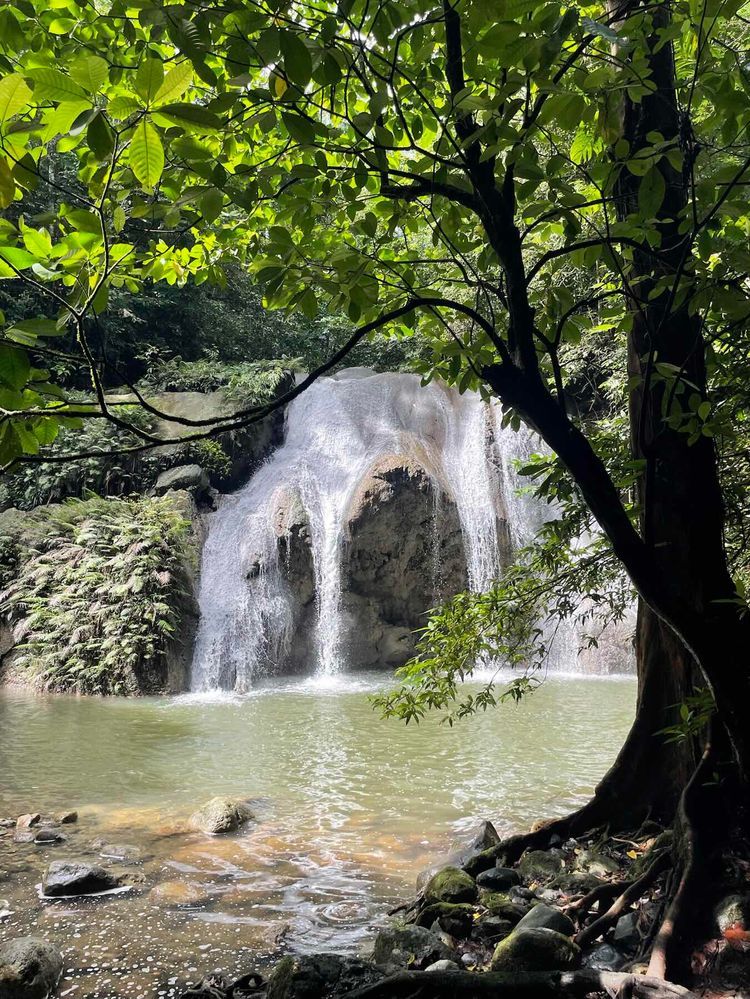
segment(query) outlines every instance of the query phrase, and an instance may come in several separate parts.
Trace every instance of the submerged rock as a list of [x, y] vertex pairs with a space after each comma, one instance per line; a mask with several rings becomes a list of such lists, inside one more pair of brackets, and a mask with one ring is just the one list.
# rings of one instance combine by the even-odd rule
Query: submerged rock
[[49, 864], [43, 882], [43, 891], [45, 895], [51, 897], [96, 894], [118, 887], [121, 883], [120, 878], [103, 867], [82, 861], [57, 860]]
[[274, 967], [267, 984], [266, 999], [319, 999], [323, 996], [332, 997], [342, 996], [378, 981], [384, 975], [371, 963], [358, 958], [332, 954], [287, 956]]
[[0, 999], [45, 999], [54, 991], [63, 969], [63, 959], [58, 950], [41, 938], [25, 937], [0, 944]]
[[437, 934], [423, 927], [412, 925], [395, 925], [382, 929], [376, 937], [373, 950], [372, 959], [377, 966], [388, 969], [411, 967], [423, 968], [439, 960], [451, 959], [454, 955]]
[[236, 799], [220, 797], [215, 797], [209, 801], [191, 816], [190, 824], [193, 828], [210, 835], [216, 835], [235, 831], [248, 821], [255, 817], [246, 802]]
[[446, 867], [433, 876], [426, 885], [424, 891], [425, 901], [429, 904], [441, 902], [458, 903], [475, 901], [477, 897], [477, 886], [473, 878], [463, 871], [455, 867]]
[[575, 928], [573, 921], [559, 909], [541, 903], [536, 905], [525, 914], [518, 924], [517, 929], [536, 928], [545, 928], [553, 930], [566, 936], [574, 936]]
[[539, 927], [532, 927], [523, 929], [517, 929], [496, 946], [491, 962], [491, 970], [512, 973], [540, 971], [566, 970], [578, 967], [581, 961], [581, 952], [577, 945], [566, 936], [551, 929]]
[[194, 906], [205, 900], [205, 893], [200, 886], [186, 882], [178, 881], [166, 881], [155, 886], [149, 893], [149, 899], [161, 905], [168, 906]]

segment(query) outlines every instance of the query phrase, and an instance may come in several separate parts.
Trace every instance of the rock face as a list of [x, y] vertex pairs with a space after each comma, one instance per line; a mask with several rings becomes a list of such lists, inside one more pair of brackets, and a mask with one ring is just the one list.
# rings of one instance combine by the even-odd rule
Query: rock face
[[63, 960], [61, 954], [52, 946], [44, 940], [30, 937], [7, 941], [0, 945], [0, 999], [44, 999], [54, 991], [63, 969]]
[[103, 867], [83, 862], [84, 861], [53, 861], [48, 868], [43, 881], [43, 890], [45, 895], [52, 897], [97, 894], [118, 887], [121, 880]]
[[194, 828], [208, 835], [217, 835], [235, 831], [248, 821], [253, 818], [253, 814], [247, 803], [236, 799], [220, 797], [214, 797], [191, 816], [190, 825]]
[[208, 475], [199, 464], [189, 464], [177, 466], [161, 473], [158, 477], [154, 489], [155, 495], [162, 495], [171, 490], [188, 490], [197, 498], [206, 495], [210, 487]]

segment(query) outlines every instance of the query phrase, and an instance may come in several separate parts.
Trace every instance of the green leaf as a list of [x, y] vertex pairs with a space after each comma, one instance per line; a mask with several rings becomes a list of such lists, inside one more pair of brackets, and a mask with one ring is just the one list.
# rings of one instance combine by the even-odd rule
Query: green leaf
[[0, 125], [4, 124], [8, 119], [14, 116], [27, 105], [32, 95], [31, 90], [21, 75], [15, 73], [0, 80]]
[[193, 75], [193, 66], [188, 60], [171, 69], [166, 75], [154, 98], [154, 103], [158, 104], [163, 101], [174, 101], [181, 97], [190, 85]]
[[48, 100], [62, 103], [87, 101], [87, 96], [84, 90], [71, 78], [58, 70], [50, 68], [37, 68], [29, 71], [28, 75], [34, 83], [34, 90], [33, 95], [36, 100]]
[[141, 61], [136, 75], [135, 84], [136, 91], [148, 105], [152, 102], [161, 88], [164, 81], [164, 72], [162, 60], [149, 56]]
[[109, 157], [114, 147], [114, 134], [102, 112], [98, 112], [88, 126], [87, 133], [87, 143], [99, 160], [104, 160]]
[[20, 248], [0, 246], [0, 258], [6, 261], [14, 267], [20, 270], [30, 267], [36, 261], [36, 257], [26, 250]]
[[160, 178], [164, 167], [164, 153], [160, 138], [155, 128], [145, 118], [137, 125], [129, 150], [129, 160], [131, 168], [139, 182], [146, 188], [153, 188]]
[[211, 222], [215, 220], [220, 214], [223, 203], [223, 195], [221, 191], [213, 187], [202, 196], [199, 203], [201, 212], [206, 221]]
[[86, 90], [94, 94], [98, 92], [109, 76], [109, 64], [102, 58], [95, 55], [84, 55], [79, 57], [71, 64], [70, 71], [72, 78]]
[[12, 172], [5, 159], [0, 159], [0, 208], [5, 208], [12, 204], [15, 194], [15, 183]]
[[108, 110], [111, 116], [120, 120], [125, 119], [142, 107], [135, 98], [126, 96], [117, 96], [109, 103]]
[[310, 53], [299, 33], [285, 29], [281, 34], [281, 50], [284, 61], [284, 67], [287, 77], [293, 82], [302, 87], [306, 86], [312, 75], [312, 61]]
[[640, 214], [647, 219], [653, 219], [657, 214], [663, 203], [665, 192], [665, 182], [661, 171], [653, 165], [643, 177], [640, 183], [638, 193], [638, 204]]
[[307, 145], [313, 142], [315, 138], [315, 127], [313, 123], [304, 118], [291, 113], [282, 112], [282, 120], [291, 138], [303, 145]]
[[27, 383], [31, 368], [28, 356], [24, 350], [0, 343], [0, 382], [12, 389], [20, 391]]
[[201, 105], [195, 105], [187, 103], [173, 103], [159, 108], [155, 111], [153, 116], [156, 121], [160, 117], [167, 119], [168, 123], [176, 122], [177, 124], [195, 126], [189, 130], [203, 133], [217, 131], [221, 125], [221, 118]]

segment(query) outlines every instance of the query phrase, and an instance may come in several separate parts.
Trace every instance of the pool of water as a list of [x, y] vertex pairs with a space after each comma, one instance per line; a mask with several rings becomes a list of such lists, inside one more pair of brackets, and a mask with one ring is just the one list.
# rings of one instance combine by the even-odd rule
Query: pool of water
[[[244, 696], [99, 700], [0, 691], [0, 817], [78, 809], [79, 823], [64, 829], [68, 841], [55, 847], [13, 842], [11, 833], [0, 838], [0, 895], [13, 913], [0, 921], [0, 940], [31, 932], [57, 942], [67, 958], [62, 993], [81, 999], [175, 996], [183, 984], [214, 968], [237, 974], [284, 951], [358, 950], [391, 907], [411, 892], [418, 872], [440, 860], [479, 817], [491, 819], [501, 833], [523, 829], [536, 819], [562, 814], [584, 801], [616, 755], [632, 719], [635, 695], [633, 678], [551, 677], [519, 706], [508, 705], [450, 728], [432, 717], [417, 726], [381, 720], [367, 698], [390, 682], [381, 675], [350, 674], [324, 684], [300, 680], [273, 681]], [[101, 856], [134, 884], [127, 894], [74, 901], [42, 901], [36, 887], [51, 858]], [[217, 793], [251, 799], [257, 819], [236, 836], [207, 837], [190, 830], [187, 819], [196, 808]]]

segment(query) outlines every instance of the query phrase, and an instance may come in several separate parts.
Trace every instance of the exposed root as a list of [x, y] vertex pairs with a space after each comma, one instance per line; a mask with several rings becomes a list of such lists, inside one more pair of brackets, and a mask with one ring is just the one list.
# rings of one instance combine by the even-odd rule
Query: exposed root
[[587, 915], [595, 904], [613, 899], [633, 885], [633, 881], [614, 881], [601, 884], [580, 898], [568, 905], [565, 910], [569, 916], [580, 921]]
[[582, 999], [590, 994], [607, 996], [613, 999], [698, 999], [690, 990], [657, 978], [587, 969], [575, 972], [558, 972], [515, 975], [490, 973], [482, 974], [459, 971], [405, 971], [350, 994], [350, 999], [465, 999], [577, 999]]
[[618, 920], [669, 865], [671, 860], [671, 855], [669, 851], [664, 851], [656, 857], [642, 876], [628, 886], [613, 903], [607, 911], [579, 932], [575, 939], [580, 947], [584, 947], [604, 933]]

